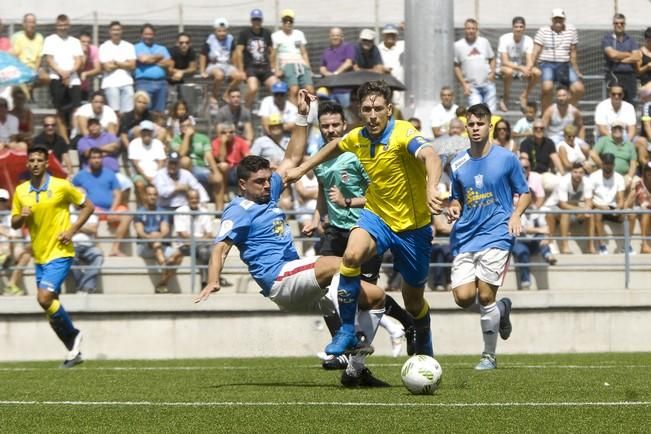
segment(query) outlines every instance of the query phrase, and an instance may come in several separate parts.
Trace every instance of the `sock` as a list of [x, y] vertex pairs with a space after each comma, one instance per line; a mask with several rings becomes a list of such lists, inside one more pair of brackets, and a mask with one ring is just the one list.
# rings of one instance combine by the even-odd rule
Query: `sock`
[[385, 297], [385, 314], [394, 318], [400, 322], [405, 330], [410, 327], [414, 326], [414, 320], [412, 316], [395, 301], [388, 293]]
[[346, 368], [346, 373], [351, 376], [356, 377], [360, 377], [361, 373], [365, 367], [365, 360], [366, 356], [357, 354], [358, 355], [352, 355], [350, 356], [348, 364]]
[[79, 331], [74, 327], [68, 314], [58, 300], [54, 300], [48, 309], [46, 313], [52, 328], [59, 338], [64, 344], [68, 350], [72, 350], [73, 340]]
[[366, 311], [361, 309], [358, 313], [357, 321], [358, 323], [358, 329], [363, 333], [366, 338], [368, 343], [371, 344], [373, 341], [379, 325], [384, 315], [385, 308], [379, 309], [373, 309]]
[[483, 352], [492, 356], [495, 356], [498, 334], [500, 318], [500, 313], [496, 303], [485, 306], [480, 306], [480, 313], [481, 315], [480, 320], [484, 343], [484, 348]]
[[424, 354], [433, 357], [433, 339], [430, 328], [431, 321], [429, 311], [429, 306], [426, 300], [423, 300], [423, 305], [419, 314], [414, 317], [415, 339], [415, 350], [417, 354]]
[[430, 323], [429, 310], [430, 308], [428, 302], [425, 300], [423, 300], [423, 305], [419, 313], [415, 316], [414, 317], [414, 323], [416, 327], [422, 326], [426, 324], [428, 327]]
[[395, 337], [402, 337], [404, 334], [403, 328], [399, 326], [397, 322], [391, 319], [387, 315], [383, 315], [380, 321], [380, 326], [384, 328], [388, 332], [392, 339]]
[[357, 312], [357, 306], [358, 298], [361, 286], [361, 281], [360, 277], [361, 271], [361, 267], [347, 267], [341, 263], [340, 270], [340, 277], [337, 296], [341, 321], [341, 330], [351, 334], [355, 333], [355, 319]]

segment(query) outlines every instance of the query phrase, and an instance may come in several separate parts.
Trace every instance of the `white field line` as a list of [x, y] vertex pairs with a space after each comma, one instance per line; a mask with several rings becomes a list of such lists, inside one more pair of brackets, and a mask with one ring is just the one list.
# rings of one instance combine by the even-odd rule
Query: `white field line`
[[165, 402], [143, 401], [32, 401], [6, 400], [0, 402], [0, 406], [100, 406], [123, 407], [303, 407], [339, 407], [343, 406], [352, 407], [391, 407], [395, 408], [406, 407], [469, 408], [504, 407], [640, 407], [651, 406], [651, 401], [581, 402], [518, 402], [488, 403], [432, 403], [422, 402], [418, 403], [356, 402], [317, 402], [303, 401], [271, 402], [218, 401], [212, 402]]

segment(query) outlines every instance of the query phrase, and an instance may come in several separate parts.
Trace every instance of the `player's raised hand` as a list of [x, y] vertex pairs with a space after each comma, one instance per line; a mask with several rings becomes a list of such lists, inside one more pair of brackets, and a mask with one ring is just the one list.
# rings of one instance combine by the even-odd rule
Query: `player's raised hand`
[[213, 292], [218, 292], [220, 289], [220, 283], [218, 282], [213, 282], [206, 284], [206, 285], [202, 290], [194, 299], [194, 303], [198, 303], [207, 300]]
[[317, 96], [310, 94], [306, 89], [300, 89], [298, 94], [297, 103], [298, 113], [302, 115], [308, 115], [310, 110], [310, 106], [312, 102], [318, 100]]

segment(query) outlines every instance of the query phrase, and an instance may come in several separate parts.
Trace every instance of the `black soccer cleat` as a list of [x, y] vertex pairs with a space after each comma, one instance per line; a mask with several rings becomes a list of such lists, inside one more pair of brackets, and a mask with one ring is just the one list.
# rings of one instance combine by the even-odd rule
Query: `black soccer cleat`
[[340, 356], [330, 356], [322, 362], [322, 368], [326, 370], [339, 370], [346, 369], [348, 362], [348, 355], [344, 354]]
[[341, 383], [344, 387], [349, 388], [354, 388], [358, 387], [367, 388], [378, 388], [389, 387], [391, 385], [373, 376], [371, 372], [368, 368], [364, 368], [361, 372], [359, 376], [355, 376], [348, 374], [345, 370], [342, 374], [341, 379]]

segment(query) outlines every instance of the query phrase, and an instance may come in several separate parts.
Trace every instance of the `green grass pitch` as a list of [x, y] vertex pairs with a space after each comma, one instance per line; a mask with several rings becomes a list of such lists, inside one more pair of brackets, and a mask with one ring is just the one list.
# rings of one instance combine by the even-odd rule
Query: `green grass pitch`
[[639, 354], [590, 354], [572, 355], [498, 356], [498, 371], [477, 373], [472, 369], [478, 357], [440, 356], [443, 372], [443, 383], [434, 396], [413, 396], [401, 385], [400, 368], [406, 358], [370, 357], [368, 363], [375, 375], [393, 385], [386, 389], [345, 389], [339, 385], [340, 372], [323, 371], [316, 358], [220, 359], [156, 361], [89, 361], [71, 370], [57, 369], [57, 362], [17, 363], [0, 363], [0, 433], [131, 432], [316, 433], [427, 433], [431, 432], [540, 433], [651, 432], [651, 353]]

